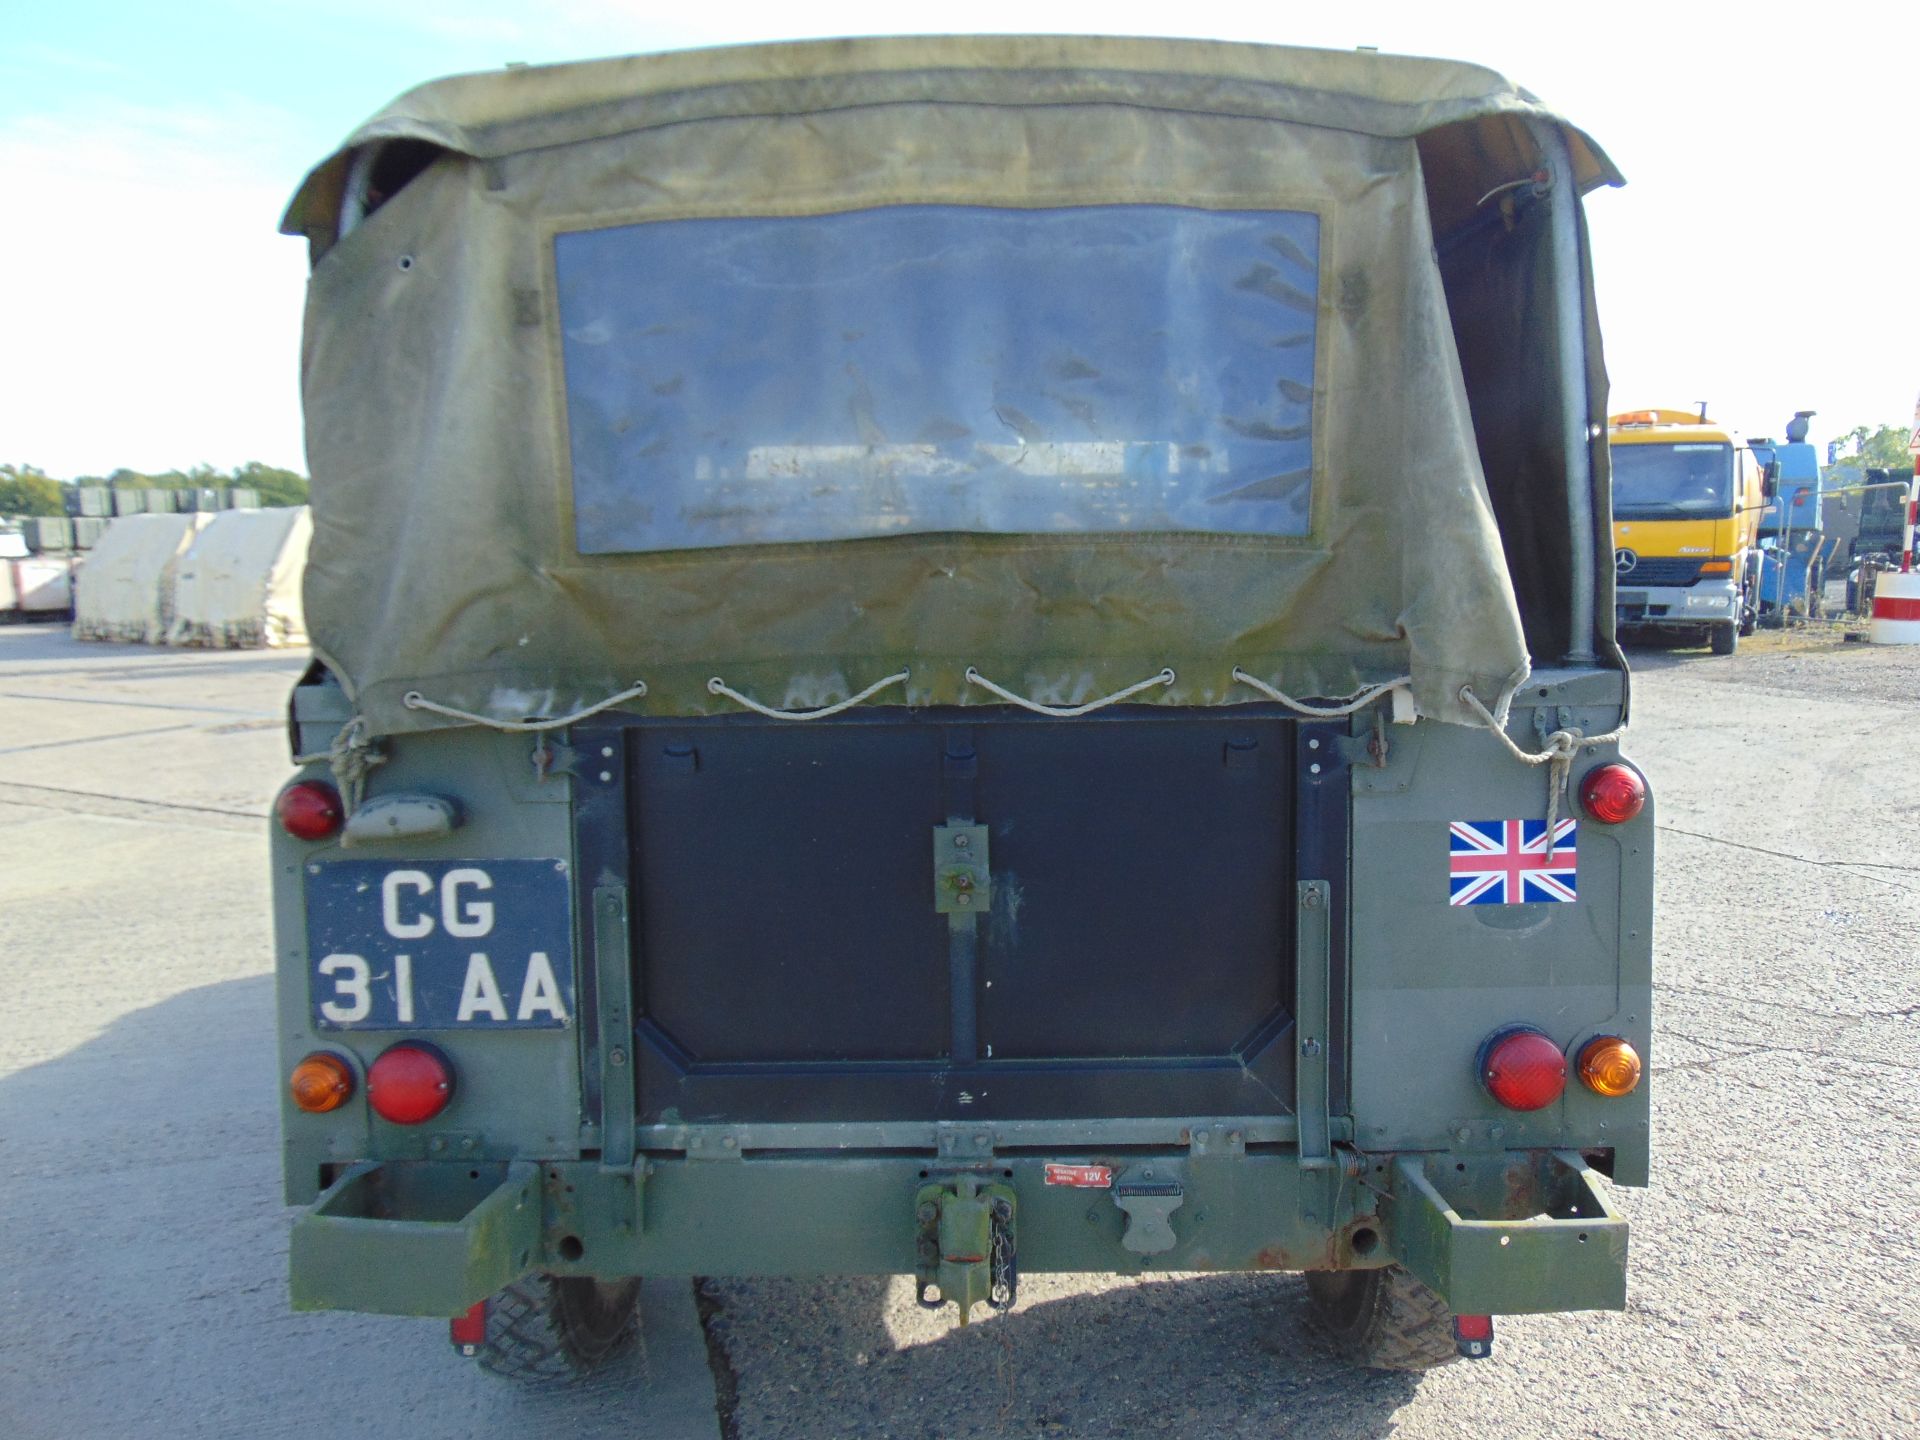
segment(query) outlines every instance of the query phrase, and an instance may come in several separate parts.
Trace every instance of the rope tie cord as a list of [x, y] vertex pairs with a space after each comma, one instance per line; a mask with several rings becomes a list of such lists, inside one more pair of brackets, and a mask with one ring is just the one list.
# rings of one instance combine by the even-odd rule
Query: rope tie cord
[[859, 692], [833, 704], [805, 711], [779, 709], [765, 705], [728, 686], [717, 676], [709, 679], [706, 687], [710, 693], [728, 698], [752, 711], [772, 719], [801, 722], [827, 718], [853, 708], [888, 687], [905, 682], [910, 678], [910, 670], [903, 669], [868, 686]]
[[1576, 729], [1556, 730], [1546, 737], [1545, 748], [1537, 753], [1522, 750], [1474, 693], [1471, 686], [1463, 686], [1459, 692], [1460, 699], [1471, 708], [1514, 757], [1527, 766], [1548, 765], [1549, 773], [1545, 842], [1550, 852], [1557, 823], [1560, 795], [1566, 784], [1571, 764], [1581, 745], [1617, 743], [1626, 732], [1625, 724], [1601, 735], [1586, 736]]
[[386, 762], [388, 756], [367, 736], [365, 718], [356, 715], [342, 727], [326, 752], [294, 756], [294, 763], [300, 766], [324, 761], [329, 764], [340, 792], [345, 810], [349, 815], [360, 805], [367, 777], [373, 769]]
[[986, 690], [1004, 700], [1031, 712], [1055, 718], [1072, 718], [1088, 714], [1110, 705], [1121, 702], [1149, 689], [1173, 684], [1177, 676], [1171, 668], [1163, 669], [1155, 675], [1098, 699], [1076, 706], [1050, 706], [1013, 693], [986, 677], [970, 665], [964, 673], [966, 681]]
[[649, 692], [645, 681], [639, 681], [630, 687], [593, 704], [561, 717], [541, 720], [507, 721], [441, 704], [426, 698], [419, 691], [409, 691], [401, 699], [407, 709], [423, 711], [508, 733], [536, 733], [564, 728], [627, 701], [643, 697]]
[[1351, 715], [1364, 708], [1382, 695], [1411, 685], [1411, 676], [1402, 676], [1389, 681], [1365, 687], [1341, 704], [1325, 707], [1314, 706], [1298, 701], [1243, 670], [1237, 664], [1232, 671], [1233, 678], [1293, 711], [1309, 718], [1334, 719]]

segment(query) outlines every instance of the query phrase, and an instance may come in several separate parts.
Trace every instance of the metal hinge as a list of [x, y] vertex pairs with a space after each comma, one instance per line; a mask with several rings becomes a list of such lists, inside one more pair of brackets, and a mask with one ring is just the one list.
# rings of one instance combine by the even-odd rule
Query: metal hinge
[[948, 823], [933, 827], [933, 858], [936, 912], [944, 914], [972, 914], [989, 909], [991, 893], [988, 828], [983, 825]]

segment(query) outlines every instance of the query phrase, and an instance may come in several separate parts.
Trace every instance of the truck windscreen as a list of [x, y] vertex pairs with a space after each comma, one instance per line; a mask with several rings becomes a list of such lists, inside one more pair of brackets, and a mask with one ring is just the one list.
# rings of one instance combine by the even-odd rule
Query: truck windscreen
[[1317, 214], [1129, 205], [1044, 209], [914, 204], [825, 215], [668, 220], [557, 234], [554, 244], [576, 543], [587, 554], [857, 538], [916, 532], [1085, 533], [1196, 531], [1304, 537], [1310, 530], [1320, 264]]
[[1616, 444], [1610, 449], [1614, 514], [1617, 519], [1642, 519], [1717, 517], [1732, 514], [1734, 456], [1731, 445], [1723, 442]]

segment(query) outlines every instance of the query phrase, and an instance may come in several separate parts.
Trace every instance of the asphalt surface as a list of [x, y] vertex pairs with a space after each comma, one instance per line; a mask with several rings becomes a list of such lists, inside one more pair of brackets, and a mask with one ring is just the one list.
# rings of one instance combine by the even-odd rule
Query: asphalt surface
[[773, 1437], [956, 1436], [1912, 1436], [1920, 1433], [1920, 811], [1920, 651], [1789, 645], [1767, 636], [1727, 661], [1695, 651], [1637, 651], [1631, 754], [1652, 774], [1660, 806], [1654, 1186], [1613, 1192], [1635, 1225], [1627, 1312], [1502, 1319], [1495, 1359], [1414, 1378], [1346, 1371], [1309, 1326], [1297, 1277], [1024, 1278], [1020, 1309], [962, 1331], [917, 1309], [901, 1280], [707, 1282], [704, 1308], [720, 1364], [721, 1415], [687, 1286], [659, 1287], [639, 1353], [582, 1389], [532, 1394], [489, 1379], [451, 1354], [439, 1323], [287, 1311], [275, 1116], [263, 806], [287, 771], [279, 712], [304, 658], [83, 646], [38, 627], [0, 637], [0, 1330], [0, 1433], [9, 1437], [138, 1435], [604, 1435]]

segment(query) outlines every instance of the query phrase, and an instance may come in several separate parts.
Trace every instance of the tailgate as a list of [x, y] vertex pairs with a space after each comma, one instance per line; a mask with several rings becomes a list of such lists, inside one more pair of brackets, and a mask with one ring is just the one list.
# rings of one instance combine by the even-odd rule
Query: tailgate
[[[869, 711], [806, 726], [758, 719], [618, 723], [577, 735], [583, 761], [577, 817], [583, 887], [626, 887], [638, 1123], [1287, 1114], [1291, 1112], [1297, 794], [1296, 775], [1301, 726], [1273, 714], [1140, 710], [1067, 721], [995, 711]], [[1344, 854], [1345, 786], [1312, 822], [1317, 855]]]

